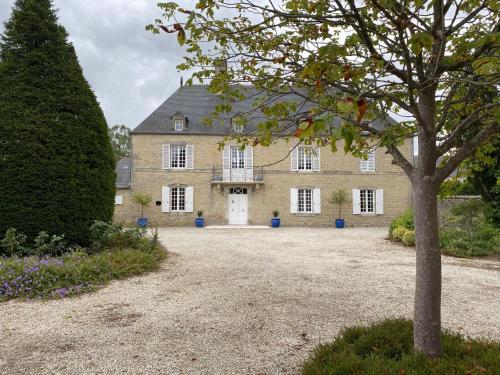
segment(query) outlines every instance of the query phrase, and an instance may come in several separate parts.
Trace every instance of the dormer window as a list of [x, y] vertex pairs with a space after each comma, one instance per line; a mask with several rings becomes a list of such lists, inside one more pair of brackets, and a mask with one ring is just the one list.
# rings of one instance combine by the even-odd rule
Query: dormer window
[[174, 131], [179, 132], [181, 132], [185, 130], [187, 125], [188, 120], [183, 113], [177, 111], [171, 118], [173, 122], [173, 127]]
[[244, 129], [244, 128], [243, 124], [233, 124], [233, 131], [236, 133], [242, 133]]
[[175, 119], [174, 122], [174, 130], [177, 131], [183, 131], [184, 129], [184, 120], [180, 119]]

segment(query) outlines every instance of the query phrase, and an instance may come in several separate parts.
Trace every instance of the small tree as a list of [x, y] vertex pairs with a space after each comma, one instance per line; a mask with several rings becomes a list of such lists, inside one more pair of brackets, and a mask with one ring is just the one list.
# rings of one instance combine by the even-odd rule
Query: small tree
[[151, 203], [152, 199], [152, 198], [150, 195], [141, 193], [140, 192], [136, 192], [135, 194], [134, 192], [133, 198], [135, 202], [141, 205], [141, 219], [144, 215], [144, 207], [146, 207]]
[[130, 130], [127, 126], [123, 125], [115, 125], [108, 130], [108, 131], [114, 155], [116, 161], [124, 157], [130, 157], [132, 148]]
[[348, 195], [346, 191], [342, 189], [337, 190], [332, 193], [331, 203], [335, 204], [339, 206], [339, 217], [337, 218], [342, 218], [341, 209], [342, 211], [342, 205], [348, 202]]

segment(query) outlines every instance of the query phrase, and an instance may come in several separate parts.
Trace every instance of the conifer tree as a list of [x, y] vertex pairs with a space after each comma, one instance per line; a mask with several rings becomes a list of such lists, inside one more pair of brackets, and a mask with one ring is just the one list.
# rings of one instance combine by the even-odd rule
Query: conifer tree
[[114, 204], [114, 163], [105, 118], [94, 94], [84, 77], [73, 46], [67, 39], [68, 35], [65, 29], [60, 25], [51, 0], [17, 0], [0, 41], [0, 237], [11, 226], [22, 232], [32, 239], [41, 230], [56, 234], [63, 234], [69, 243], [88, 244], [90, 225], [96, 220], [108, 221], [112, 219]]

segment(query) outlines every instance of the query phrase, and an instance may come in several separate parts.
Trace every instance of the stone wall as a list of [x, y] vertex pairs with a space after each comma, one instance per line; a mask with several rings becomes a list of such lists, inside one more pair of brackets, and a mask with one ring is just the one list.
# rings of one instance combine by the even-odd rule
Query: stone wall
[[[351, 200], [352, 188], [365, 188], [384, 189], [384, 215], [352, 215], [352, 202], [343, 206], [343, 216], [347, 225], [364, 226], [386, 225], [410, 205], [411, 197], [410, 183], [401, 169], [391, 163], [391, 156], [385, 154], [383, 148], [376, 151], [376, 172], [360, 172], [360, 160], [340, 151], [334, 154], [327, 148], [321, 148], [321, 170], [317, 172], [290, 172], [290, 158], [270, 166], [264, 167], [264, 183], [259, 186], [247, 186], [248, 191], [249, 224], [268, 225], [274, 209], [279, 210], [283, 226], [331, 226], [337, 214], [338, 207], [329, 202], [333, 190], [346, 189]], [[133, 151], [131, 191], [137, 191], [150, 194], [153, 198], [153, 204], [145, 210], [145, 215], [149, 218], [152, 225], [167, 226], [192, 226], [197, 210], [203, 210], [207, 225], [227, 224], [228, 198], [228, 187], [222, 187], [212, 183], [212, 167], [222, 169], [222, 152], [218, 150], [217, 143], [221, 138], [216, 136], [170, 135], [151, 135], [137, 134], [132, 136]], [[162, 200], [161, 187], [173, 184], [183, 184], [194, 187], [194, 213], [161, 213], [161, 205], [154, 204]], [[321, 214], [290, 214], [290, 187], [312, 187], [321, 188]], [[194, 170], [162, 170], [162, 144], [177, 144], [194, 144]], [[254, 148], [254, 166], [271, 164], [287, 156], [290, 150], [290, 144], [282, 141], [268, 148], [258, 146]], [[117, 209], [115, 220], [125, 222], [133, 222], [141, 211], [130, 201], [130, 197]], [[411, 141], [402, 148], [406, 156], [411, 159]], [[342, 145], [339, 141], [338, 148], [342, 151]]]

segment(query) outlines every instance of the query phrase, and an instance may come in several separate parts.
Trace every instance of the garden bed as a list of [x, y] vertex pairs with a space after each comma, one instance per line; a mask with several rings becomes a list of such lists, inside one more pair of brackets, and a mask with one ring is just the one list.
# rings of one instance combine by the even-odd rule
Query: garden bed
[[158, 269], [166, 253], [159, 243], [156, 236], [148, 236], [145, 231], [137, 229], [124, 229], [120, 227], [104, 224], [100, 224], [98, 239], [94, 239], [94, 245], [88, 248], [74, 247], [60, 255], [56, 256], [43, 255], [13, 256], [0, 258], [0, 302], [16, 298], [33, 299], [62, 298], [75, 295], [94, 290], [112, 280], [138, 275]]
[[500, 364], [500, 343], [477, 340], [468, 340], [460, 335], [446, 331], [443, 332], [443, 355], [436, 359], [430, 359], [413, 351], [413, 325], [411, 321], [399, 319], [385, 321], [368, 327], [356, 327], [345, 329], [337, 339], [332, 343], [319, 346], [305, 363], [303, 367], [303, 375], [334, 374], [393, 374], [397, 375], [412, 374], [440, 374], [496, 374]]

